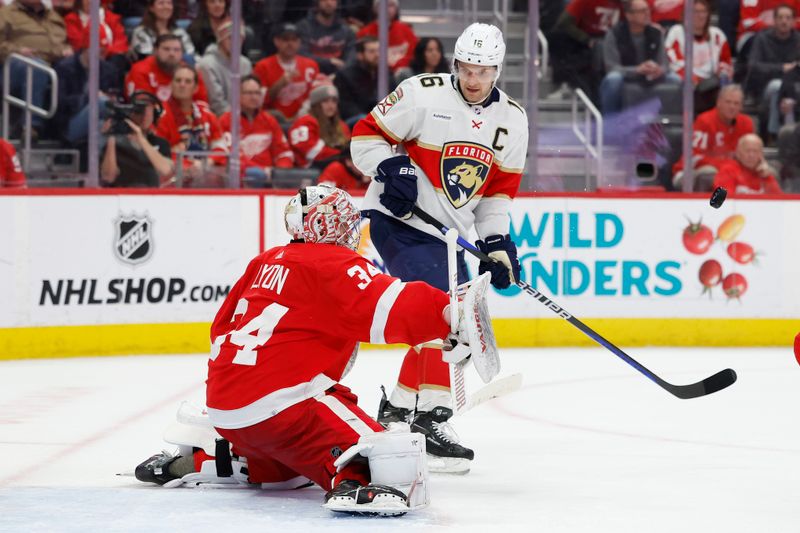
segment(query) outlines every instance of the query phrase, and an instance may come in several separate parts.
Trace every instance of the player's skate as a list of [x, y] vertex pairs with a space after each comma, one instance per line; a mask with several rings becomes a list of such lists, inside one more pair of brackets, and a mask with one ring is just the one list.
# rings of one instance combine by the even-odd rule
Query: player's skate
[[385, 388], [381, 386], [382, 395], [376, 420], [384, 426], [394, 422], [401, 422], [410, 424], [413, 417], [413, 413], [412, 410], [392, 405], [386, 395]]
[[182, 456], [177, 455], [173, 455], [165, 451], [152, 456], [137, 466], [134, 472], [135, 477], [140, 481], [150, 483], [155, 483], [159, 485], [164, 485], [174, 480], [179, 479], [182, 475], [176, 475], [170, 471], [170, 466]]
[[353, 480], [344, 480], [326, 494], [324, 507], [332, 511], [353, 514], [389, 516], [400, 516], [406, 514], [409, 510], [406, 495], [399, 490], [389, 486], [377, 484], [371, 484], [364, 486]]
[[459, 438], [448, 421], [454, 412], [450, 409], [445, 407], [436, 407], [430, 412], [418, 412], [412, 424], [412, 431], [424, 434], [426, 438], [426, 447], [428, 458], [428, 468], [430, 472], [442, 473], [465, 474], [469, 472], [471, 463], [474, 457], [474, 451], [459, 444]]

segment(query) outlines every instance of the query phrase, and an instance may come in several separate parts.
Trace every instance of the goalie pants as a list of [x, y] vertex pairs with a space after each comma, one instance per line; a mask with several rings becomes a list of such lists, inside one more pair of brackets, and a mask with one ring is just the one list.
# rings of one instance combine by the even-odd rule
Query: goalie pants
[[249, 481], [253, 483], [276, 483], [290, 480], [300, 475], [307, 477], [327, 491], [344, 479], [352, 479], [367, 485], [369, 481], [369, 467], [366, 461], [353, 460], [338, 473], [333, 464], [342, 452], [358, 442], [361, 435], [383, 431], [383, 427], [372, 419], [357, 406], [357, 397], [345, 386], [337, 384], [326, 391], [324, 395], [306, 400], [291, 406], [272, 417], [251, 426], [237, 429], [217, 429], [220, 435], [232, 443], [234, 453], [247, 458]]
[[[444, 241], [407, 225], [397, 219], [376, 211], [370, 211], [370, 238], [390, 274], [404, 281], [423, 281], [443, 291], [448, 292], [447, 249]], [[412, 392], [427, 388], [431, 389], [450, 390], [449, 366], [442, 359], [441, 349], [424, 348], [417, 352], [412, 346], [405, 356], [398, 380], [399, 386]], [[470, 280], [463, 249], [457, 255], [458, 275], [458, 284], [464, 283]]]

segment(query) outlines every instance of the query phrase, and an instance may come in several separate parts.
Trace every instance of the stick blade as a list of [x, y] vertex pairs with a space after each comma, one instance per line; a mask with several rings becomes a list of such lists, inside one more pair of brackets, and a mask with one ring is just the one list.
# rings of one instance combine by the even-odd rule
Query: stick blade
[[668, 389], [675, 396], [682, 399], [691, 399], [712, 394], [728, 387], [737, 381], [737, 373], [732, 369], [728, 368], [717, 373], [699, 382], [693, 384], [680, 386], [671, 385]]

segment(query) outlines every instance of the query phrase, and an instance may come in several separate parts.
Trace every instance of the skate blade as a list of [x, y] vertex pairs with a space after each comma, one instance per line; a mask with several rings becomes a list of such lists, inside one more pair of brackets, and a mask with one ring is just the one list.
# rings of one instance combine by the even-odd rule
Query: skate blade
[[471, 460], [460, 458], [440, 457], [427, 454], [427, 461], [428, 471], [431, 473], [445, 474], [462, 475], [469, 473], [471, 466]]
[[339, 513], [344, 513], [352, 515], [371, 516], [384, 516], [388, 517], [401, 516], [407, 513], [409, 509], [405, 503], [398, 500], [394, 501], [383, 501], [360, 504], [356, 504], [351, 500], [339, 500], [333, 498], [322, 506], [331, 511]]

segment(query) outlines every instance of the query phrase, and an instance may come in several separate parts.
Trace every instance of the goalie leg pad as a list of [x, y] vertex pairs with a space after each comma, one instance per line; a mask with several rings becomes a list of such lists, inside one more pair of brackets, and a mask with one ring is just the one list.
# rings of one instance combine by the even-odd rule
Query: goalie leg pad
[[357, 444], [348, 449], [336, 462], [335, 466], [340, 470], [358, 453], [369, 460], [371, 484], [388, 486], [399, 490], [407, 496], [407, 505], [410, 510], [422, 508], [429, 504], [428, 473], [424, 434], [410, 433], [408, 424], [392, 423], [388, 431], [378, 432], [362, 436]]
[[468, 283], [463, 299], [460, 303], [461, 313], [459, 328], [459, 341], [466, 336], [471, 352], [471, 358], [480, 377], [485, 383], [489, 383], [500, 371], [500, 361], [488, 307], [487, 298], [487, 293], [491, 278], [489, 273], [485, 273]]

